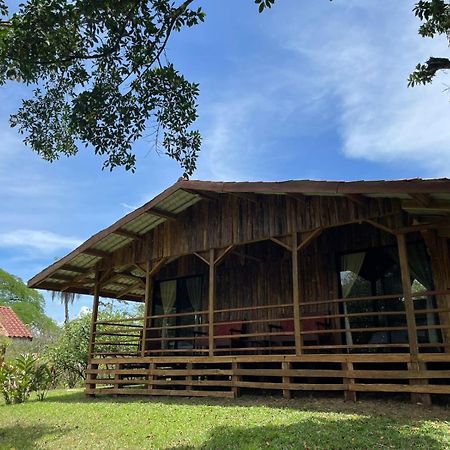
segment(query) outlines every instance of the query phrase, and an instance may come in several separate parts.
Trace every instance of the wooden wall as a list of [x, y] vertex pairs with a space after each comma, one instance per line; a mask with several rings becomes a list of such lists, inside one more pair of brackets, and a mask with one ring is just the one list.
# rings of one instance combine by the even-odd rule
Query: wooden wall
[[282, 195], [259, 195], [256, 202], [229, 195], [221, 195], [219, 201], [201, 201], [178, 215], [177, 220], [167, 221], [148, 233], [141, 239], [114, 253], [108, 265], [118, 266], [134, 262], [142, 262], [159, 258], [183, 255], [207, 250], [211, 248], [223, 248], [233, 244], [242, 244], [266, 239], [270, 237], [287, 235], [295, 231], [302, 232], [322, 227], [329, 227], [361, 220], [401, 214], [400, 201], [393, 199], [368, 199], [366, 206], [360, 205], [346, 198], [310, 196], [301, 201]]

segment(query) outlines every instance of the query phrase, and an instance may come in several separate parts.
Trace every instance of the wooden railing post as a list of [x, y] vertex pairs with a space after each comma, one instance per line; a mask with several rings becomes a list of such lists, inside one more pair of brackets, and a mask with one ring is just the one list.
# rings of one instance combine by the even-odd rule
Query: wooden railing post
[[210, 249], [209, 254], [209, 283], [208, 306], [208, 332], [209, 340], [208, 338], [209, 346], [209, 356], [214, 356], [214, 319], [215, 297], [215, 277], [216, 273], [215, 266], [215, 253], [214, 249]]
[[407, 322], [408, 336], [411, 356], [413, 361], [417, 361], [418, 349], [417, 331], [416, 326], [414, 306], [411, 287], [411, 281], [408, 260], [406, 241], [404, 234], [397, 234], [397, 240], [398, 248], [402, 282], [404, 300], [405, 304], [405, 310]]
[[[401, 272], [407, 324], [410, 351], [411, 363], [408, 363], [408, 371], [416, 376], [420, 371], [420, 367], [418, 359], [418, 342], [415, 315], [414, 301], [412, 295], [411, 284], [411, 280], [409, 268], [407, 248], [405, 234], [397, 234], [397, 239]], [[411, 401], [415, 403], [419, 402], [427, 405], [431, 404], [431, 399], [430, 394], [421, 394], [411, 393]], [[410, 384], [413, 385], [421, 384], [423, 382], [414, 376], [410, 380]]]
[[95, 280], [93, 298], [93, 305], [92, 310], [91, 325], [89, 347], [89, 364], [93, 356], [94, 351], [95, 343], [95, 335], [97, 327], [98, 313], [99, 301], [100, 281], [99, 283], [100, 276], [100, 272], [97, 270], [95, 274]]
[[[100, 273], [97, 269], [95, 275], [95, 280], [93, 298], [93, 302], [91, 322], [90, 338], [89, 342], [88, 365], [88, 370], [94, 370], [98, 368], [97, 364], [93, 365], [91, 361], [93, 357], [95, 346], [95, 338], [97, 327], [98, 314], [100, 287]], [[88, 373], [86, 380], [86, 388], [92, 390], [96, 388], [95, 380], [97, 375], [92, 373]], [[93, 395], [92, 393], [87, 395]]]
[[151, 325], [151, 319], [148, 317], [151, 316], [152, 310], [152, 301], [153, 285], [151, 276], [150, 271], [150, 261], [147, 261], [146, 266], [145, 296], [144, 313], [143, 328], [142, 333], [141, 352], [141, 356], [145, 358], [146, 349], [147, 345], [147, 332]]
[[301, 354], [302, 352], [301, 325], [300, 318], [300, 309], [299, 286], [299, 281], [298, 258], [298, 243], [297, 234], [295, 231], [292, 235], [292, 262], [293, 300], [294, 324], [295, 348], [296, 354]]

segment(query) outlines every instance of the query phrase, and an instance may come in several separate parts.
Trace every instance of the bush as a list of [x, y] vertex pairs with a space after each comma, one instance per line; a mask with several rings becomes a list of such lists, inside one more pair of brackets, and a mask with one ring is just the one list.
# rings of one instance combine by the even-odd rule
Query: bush
[[91, 315], [86, 315], [73, 320], [66, 324], [62, 333], [57, 343], [49, 349], [48, 355], [54, 365], [58, 378], [59, 382], [66, 385], [70, 388], [75, 387], [81, 380], [85, 379], [88, 361], [88, 349], [90, 333], [90, 327]]
[[49, 366], [45, 362], [40, 362], [30, 354], [18, 355], [15, 360], [8, 362], [4, 362], [0, 369], [0, 390], [7, 404], [22, 403], [26, 401], [30, 396], [31, 392], [36, 391], [39, 400], [43, 400], [51, 386], [52, 382], [52, 372]]

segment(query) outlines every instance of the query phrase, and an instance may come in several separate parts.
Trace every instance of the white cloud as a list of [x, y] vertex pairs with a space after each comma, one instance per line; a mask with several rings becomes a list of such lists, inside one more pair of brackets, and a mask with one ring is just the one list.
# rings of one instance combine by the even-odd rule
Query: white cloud
[[76, 238], [63, 236], [50, 232], [46, 231], [22, 229], [12, 231], [1, 234], [0, 237], [0, 247], [12, 247], [17, 248], [22, 247], [40, 251], [40, 252], [50, 254], [62, 250], [73, 249], [82, 243], [82, 241]]
[[407, 88], [407, 77], [417, 63], [425, 61], [430, 55], [443, 56], [448, 55], [448, 45], [445, 38], [423, 39], [416, 34], [419, 23], [412, 15], [412, 2], [400, 2], [390, 4], [389, 12], [374, 1], [367, 1], [364, 7], [352, 5], [342, 8], [335, 7], [322, 19], [320, 36], [311, 26], [306, 26], [303, 18], [298, 17], [291, 20], [281, 37], [285, 45], [292, 49], [302, 58], [307, 58], [316, 72], [315, 79], [316, 87], [326, 91], [337, 99], [336, 106], [340, 116], [339, 123], [343, 144], [343, 150], [346, 156], [375, 162], [416, 165], [423, 176], [450, 176], [450, 109], [448, 93], [443, 93], [445, 76], [437, 77], [432, 86]]

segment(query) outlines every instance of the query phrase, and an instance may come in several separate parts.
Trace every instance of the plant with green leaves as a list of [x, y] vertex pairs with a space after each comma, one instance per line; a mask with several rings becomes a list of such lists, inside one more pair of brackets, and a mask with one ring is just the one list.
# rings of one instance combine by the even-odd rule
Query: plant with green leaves
[[54, 373], [52, 369], [48, 363], [44, 362], [36, 361], [35, 363], [32, 389], [36, 392], [36, 395], [39, 401], [43, 401], [45, 398], [49, 390], [53, 387], [54, 383]]
[[66, 323], [60, 337], [56, 344], [49, 348], [48, 355], [54, 366], [60, 383], [64, 384], [71, 388], [75, 387], [81, 380], [85, 379], [88, 361], [88, 348], [90, 333], [90, 329], [91, 315], [85, 315]]
[[21, 354], [16, 359], [6, 362], [0, 366], [0, 389], [7, 405], [25, 402], [33, 391], [35, 391], [38, 399], [42, 401], [51, 387], [53, 377], [51, 369], [47, 363], [39, 360], [30, 354]]
[[27, 400], [33, 390], [34, 378], [34, 366], [35, 360], [31, 355], [27, 354], [18, 356], [13, 362], [5, 362], [0, 369], [0, 387], [6, 403], [8, 404], [17, 403], [21, 403]]

